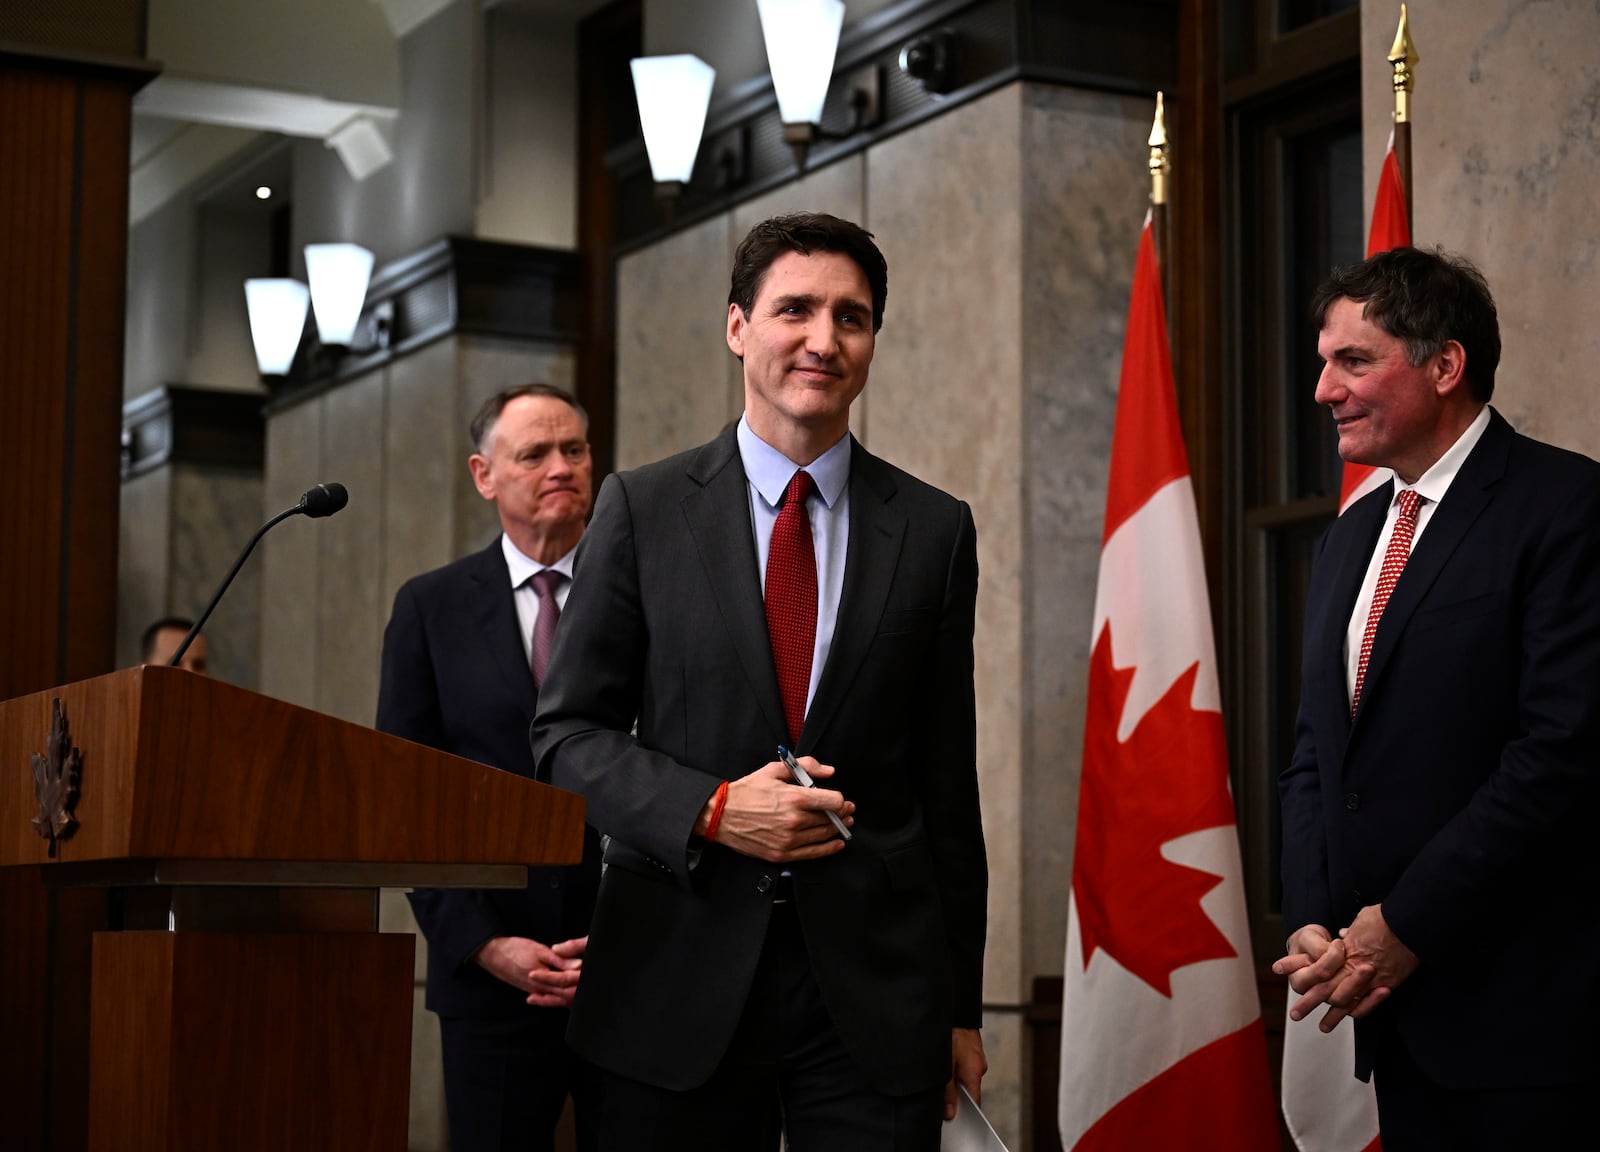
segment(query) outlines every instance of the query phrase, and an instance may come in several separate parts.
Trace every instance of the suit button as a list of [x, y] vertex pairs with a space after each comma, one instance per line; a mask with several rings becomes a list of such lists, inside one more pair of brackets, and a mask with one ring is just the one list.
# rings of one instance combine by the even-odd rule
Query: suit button
[[1353, 792], [1345, 794], [1344, 800], [1346, 809], [1350, 811], [1357, 811], [1360, 806], [1360, 799], [1359, 794]]
[[773, 883], [772, 877], [764, 875], [759, 878], [756, 886], [758, 893], [765, 894], [771, 890]]
[[1352, 897], [1359, 903], [1364, 903], [1364, 898], [1363, 894], [1359, 888], [1352, 888]]
[[561, 882], [559, 878], [553, 877], [549, 879], [548, 884], [549, 888], [553, 890], [559, 888]]

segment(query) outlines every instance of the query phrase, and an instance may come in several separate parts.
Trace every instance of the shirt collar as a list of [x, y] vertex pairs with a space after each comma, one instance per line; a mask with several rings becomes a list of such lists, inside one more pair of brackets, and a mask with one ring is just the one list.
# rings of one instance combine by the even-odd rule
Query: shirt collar
[[[1474, 419], [1446, 452], [1409, 487], [1414, 488], [1425, 501], [1435, 504], [1441, 501], [1466, 459], [1477, 444], [1490, 421], [1490, 406], [1485, 404]], [[1406, 487], [1397, 475], [1394, 479], [1394, 498]]]
[[[745, 417], [741, 416], [737, 429], [738, 444], [747, 478], [770, 507], [776, 507], [780, 504], [786, 488], [796, 469], [801, 467], [761, 439], [751, 430]], [[824, 505], [831, 509], [843, 493], [849, 477], [850, 463], [850, 437], [847, 431], [838, 441], [815, 460], [802, 467], [812, 476]]]
[[541, 564], [522, 553], [510, 539], [507, 534], [502, 533], [501, 541], [503, 553], [509, 570], [511, 587], [515, 589], [520, 587], [539, 571], [549, 568], [559, 571], [570, 580], [573, 572], [573, 564], [576, 548], [571, 550], [552, 565]]

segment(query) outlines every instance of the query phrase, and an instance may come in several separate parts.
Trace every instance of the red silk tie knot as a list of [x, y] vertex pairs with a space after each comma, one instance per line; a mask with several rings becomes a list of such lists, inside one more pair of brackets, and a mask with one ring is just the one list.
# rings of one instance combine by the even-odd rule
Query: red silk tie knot
[[815, 553], [806, 501], [815, 490], [814, 479], [804, 470], [796, 472], [787, 486], [773, 529], [769, 547], [765, 581], [765, 604], [768, 629], [791, 748], [798, 745], [805, 714], [815, 646], [818, 599]]

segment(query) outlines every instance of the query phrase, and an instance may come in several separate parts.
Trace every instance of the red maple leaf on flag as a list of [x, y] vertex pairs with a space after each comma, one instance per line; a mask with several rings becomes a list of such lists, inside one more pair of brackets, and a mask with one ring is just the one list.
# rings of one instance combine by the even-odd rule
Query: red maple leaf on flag
[[1199, 663], [1186, 670], [1142, 718], [1125, 743], [1116, 736], [1134, 670], [1112, 667], [1110, 623], [1101, 632], [1091, 660], [1073, 886], [1081, 932], [1085, 969], [1098, 947], [1164, 996], [1171, 997], [1171, 972], [1188, 964], [1237, 955], [1223, 934], [1201, 907], [1199, 900], [1222, 880], [1219, 876], [1170, 861], [1160, 854], [1163, 844], [1190, 833], [1235, 823], [1235, 815], [1227, 787], [1221, 713], [1199, 712], [1190, 706]]

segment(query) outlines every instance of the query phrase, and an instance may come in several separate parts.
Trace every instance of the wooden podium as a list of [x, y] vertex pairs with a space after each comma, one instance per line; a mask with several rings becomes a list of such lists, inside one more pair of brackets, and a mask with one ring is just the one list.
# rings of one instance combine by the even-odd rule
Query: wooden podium
[[[0, 703], [0, 866], [40, 866], [47, 884], [110, 887], [120, 931], [95, 933], [90, 990], [89, 1148], [109, 1150], [402, 1150], [406, 1147], [414, 937], [377, 932], [377, 891], [383, 887], [521, 887], [529, 864], [577, 863], [582, 854], [583, 800], [533, 781], [178, 669], [145, 666]], [[54, 843], [39, 835], [33, 754], [44, 759], [47, 782], [57, 777], [50, 747], [55, 701], [66, 723], [67, 749], [82, 752], [75, 826]]]

